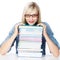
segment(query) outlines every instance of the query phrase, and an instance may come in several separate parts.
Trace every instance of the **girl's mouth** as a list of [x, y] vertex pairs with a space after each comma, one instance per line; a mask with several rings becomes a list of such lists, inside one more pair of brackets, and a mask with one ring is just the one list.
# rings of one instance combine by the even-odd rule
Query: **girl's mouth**
[[35, 21], [29, 21], [29, 23], [33, 23]]

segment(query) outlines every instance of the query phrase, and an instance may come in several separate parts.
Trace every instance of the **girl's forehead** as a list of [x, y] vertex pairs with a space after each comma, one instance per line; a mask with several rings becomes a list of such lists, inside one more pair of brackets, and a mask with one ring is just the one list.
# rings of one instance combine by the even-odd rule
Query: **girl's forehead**
[[26, 13], [27, 14], [37, 14], [38, 13], [37, 9], [31, 9], [31, 8], [27, 10]]

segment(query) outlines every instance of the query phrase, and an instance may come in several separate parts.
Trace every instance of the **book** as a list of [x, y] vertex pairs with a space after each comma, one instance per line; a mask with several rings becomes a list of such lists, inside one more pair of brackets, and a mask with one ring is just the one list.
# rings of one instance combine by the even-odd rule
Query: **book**
[[29, 48], [27, 49], [31, 48], [34, 49], [32, 48], [36, 49], [40, 49], [42, 44], [42, 42], [37, 42], [25, 41], [19, 41], [18, 48]]
[[41, 37], [42, 39], [42, 28], [43, 30], [42, 26], [38, 27], [40, 26], [19, 26], [19, 39], [20, 41], [23, 40], [27, 41], [25, 40], [30, 41], [36, 41], [37, 42], [42, 41]]
[[[19, 26], [19, 37], [18, 50], [18, 56], [22, 57], [41, 57], [42, 55], [41, 51], [42, 51], [41, 47], [42, 43], [42, 35], [43, 27], [41, 26]], [[36, 55], [37, 55], [38, 56], [36, 56]]]
[[34, 58], [38, 58], [42, 57], [42, 53], [38, 52], [21, 52], [21, 51], [17, 54], [19, 54], [19, 57], [29, 57]]

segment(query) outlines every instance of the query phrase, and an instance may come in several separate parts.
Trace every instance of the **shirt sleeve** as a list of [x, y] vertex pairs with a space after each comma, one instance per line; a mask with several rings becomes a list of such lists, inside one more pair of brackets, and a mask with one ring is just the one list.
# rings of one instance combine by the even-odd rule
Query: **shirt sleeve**
[[54, 34], [51, 29], [48, 23], [44, 22], [45, 26], [46, 24], [46, 29], [47, 33], [50, 38], [54, 43], [55, 45], [56, 43], [56, 45], [60, 50], [60, 46], [58, 42], [54, 36]]

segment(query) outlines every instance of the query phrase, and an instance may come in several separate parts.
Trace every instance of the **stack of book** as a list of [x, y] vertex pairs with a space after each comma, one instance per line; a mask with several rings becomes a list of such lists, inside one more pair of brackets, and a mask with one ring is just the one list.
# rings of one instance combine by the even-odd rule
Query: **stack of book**
[[41, 51], [42, 51], [41, 47], [42, 43], [42, 33], [43, 27], [41, 26], [19, 26], [19, 37], [18, 50], [18, 56], [23, 57], [41, 57], [42, 55]]

